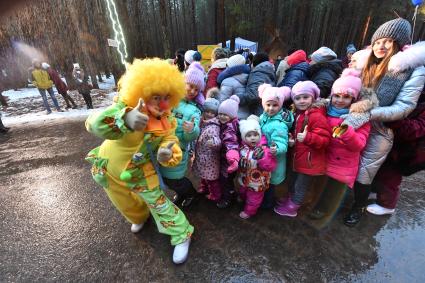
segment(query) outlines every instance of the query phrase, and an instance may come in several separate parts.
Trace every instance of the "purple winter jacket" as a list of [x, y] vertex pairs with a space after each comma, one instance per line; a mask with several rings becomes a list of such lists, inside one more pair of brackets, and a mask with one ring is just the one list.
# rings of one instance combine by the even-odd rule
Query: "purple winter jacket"
[[[200, 125], [201, 131], [196, 143], [194, 167], [196, 173], [201, 179], [210, 180], [216, 180], [219, 178], [220, 168], [220, 151], [222, 143], [220, 137], [220, 123], [217, 118], [213, 118], [208, 120], [202, 120]], [[207, 142], [210, 138], [214, 141], [212, 146], [208, 146]]]
[[225, 124], [221, 124], [220, 134], [220, 138], [222, 143], [220, 158], [220, 166], [221, 174], [226, 177], [228, 176], [227, 170], [229, 165], [227, 161], [226, 154], [228, 151], [235, 150], [239, 154], [240, 133], [239, 132], [239, 122], [237, 118], [235, 118]]
[[402, 120], [385, 124], [394, 130], [394, 144], [392, 149], [388, 156], [391, 161], [396, 164], [403, 176], [408, 176], [417, 172], [425, 169], [425, 91], [423, 91], [417, 105], [416, 109], [406, 118]]

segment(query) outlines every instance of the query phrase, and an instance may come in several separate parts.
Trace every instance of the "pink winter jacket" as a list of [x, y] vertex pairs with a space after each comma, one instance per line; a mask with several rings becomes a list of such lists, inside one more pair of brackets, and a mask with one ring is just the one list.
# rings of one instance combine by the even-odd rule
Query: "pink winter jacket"
[[[327, 170], [326, 174], [330, 177], [338, 181], [346, 184], [352, 189], [357, 176], [361, 151], [363, 150], [366, 145], [370, 130], [370, 124], [367, 123], [356, 131], [350, 126], [344, 134], [337, 138], [332, 138], [327, 150]], [[327, 118], [329, 126], [332, 128], [340, 125], [343, 120], [342, 118], [329, 116]]]
[[[195, 151], [195, 155], [194, 168], [197, 175], [201, 178], [207, 180], [216, 180], [219, 178], [220, 168], [220, 151], [221, 147], [220, 132], [220, 124], [217, 118], [214, 118], [206, 121], [204, 120], [201, 121], [201, 132], [198, 138]], [[208, 146], [207, 142], [210, 138], [214, 141], [212, 146]]]

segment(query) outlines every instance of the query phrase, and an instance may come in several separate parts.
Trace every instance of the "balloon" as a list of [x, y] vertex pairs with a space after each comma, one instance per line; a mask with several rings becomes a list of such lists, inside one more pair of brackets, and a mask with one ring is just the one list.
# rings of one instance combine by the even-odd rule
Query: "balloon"
[[418, 6], [422, 4], [423, 4], [424, 0], [413, 0], [411, 1], [414, 6]]

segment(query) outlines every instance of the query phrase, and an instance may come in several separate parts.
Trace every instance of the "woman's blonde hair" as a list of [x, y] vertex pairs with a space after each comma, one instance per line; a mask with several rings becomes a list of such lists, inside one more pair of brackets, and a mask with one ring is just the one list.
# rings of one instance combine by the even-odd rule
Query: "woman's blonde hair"
[[142, 98], [146, 103], [153, 95], [170, 96], [170, 107], [176, 107], [185, 94], [185, 83], [183, 74], [179, 72], [176, 66], [170, 64], [165, 60], [157, 58], [152, 59], [135, 59], [132, 64], [129, 64], [125, 73], [120, 79], [118, 83], [119, 95], [120, 99], [129, 106], [133, 107], [137, 106], [139, 99]]
[[364, 87], [372, 88], [376, 88], [383, 77], [386, 73], [388, 69], [388, 65], [391, 57], [401, 50], [399, 46], [394, 40], [391, 49], [383, 59], [379, 59], [375, 56], [373, 50], [371, 53], [363, 70], [361, 80], [362, 78], [362, 83]]

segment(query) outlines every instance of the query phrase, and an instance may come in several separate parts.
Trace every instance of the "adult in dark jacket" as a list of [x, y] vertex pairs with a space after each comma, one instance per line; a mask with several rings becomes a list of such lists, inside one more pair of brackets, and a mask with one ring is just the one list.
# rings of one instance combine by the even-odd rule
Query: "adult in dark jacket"
[[341, 74], [343, 70], [342, 64], [341, 60], [337, 59], [336, 53], [327, 47], [322, 47], [317, 50], [311, 55], [311, 60], [310, 67], [308, 71], [308, 76], [309, 80], [313, 81], [319, 88], [321, 92], [320, 95], [323, 98], [327, 98], [330, 94], [331, 89], [334, 82]]
[[78, 91], [83, 97], [87, 106], [87, 109], [93, 109], [92, 99], [90, 94], [91, 92], [92, 86], [89, 82], [89, 77], [85, 74], [83, 69], [78, 66], [75, 66], [73, 72], [73, 76], [76, 82]]
[[306, 62], [307, 58], [305, 51], [301, 50], [297, 50], [286, 58], [286, 60], [290, 67], [287, 71], [282, 81], [278, 85], [278, 87], [287, 86], [291, 88], [298, 82], [307, 80], [307, 75], [310, 65]]
[[377, 199], [376, 204], [372, 204], [367, 207], [367, 211], [373, 214], [378, 215], [392, 214], [395, 210], [400, 194], [400, 186], [403, 176], [408, 176], [425, 169], [425, 90], [423, 90], [415, 110], [405, 119], [387, 124], [394, 132], [394, 145], [385, 162], [379, 170], [374, 180], [373, 184], [377, 192]]
[[69, 95], [68, 92], [68, 88], [66, 84], [61, 78], [58, 72], [52, 68], [51, 69], [50, 65], [44, 62], [43, 64], [42, 62], [42, 68], [47, 71], [55, 86], [59, 94], [61, 94], [65, 101], [67, 106], [66, 107], [67, 109], [72, 107], [73, 109], [77, 108], [77, 106], [74, 101]]
[[254, 56], [252, 64], [253, 67], [251, 72], [249, 75], [246, 88], [246, 96], [245, 94], [246, 101], [241, 101], [241, 104], [248, 104], [250, 113], [259, 116], [262, 114], [263, 110], [261, 100], [258, 95], [258, 87], [262, 84], [269, 84], [275, 86], [276, 77], [274, 68], [273, 64], [269, 62], [269, 56], [263, 52], [259, 52]]

